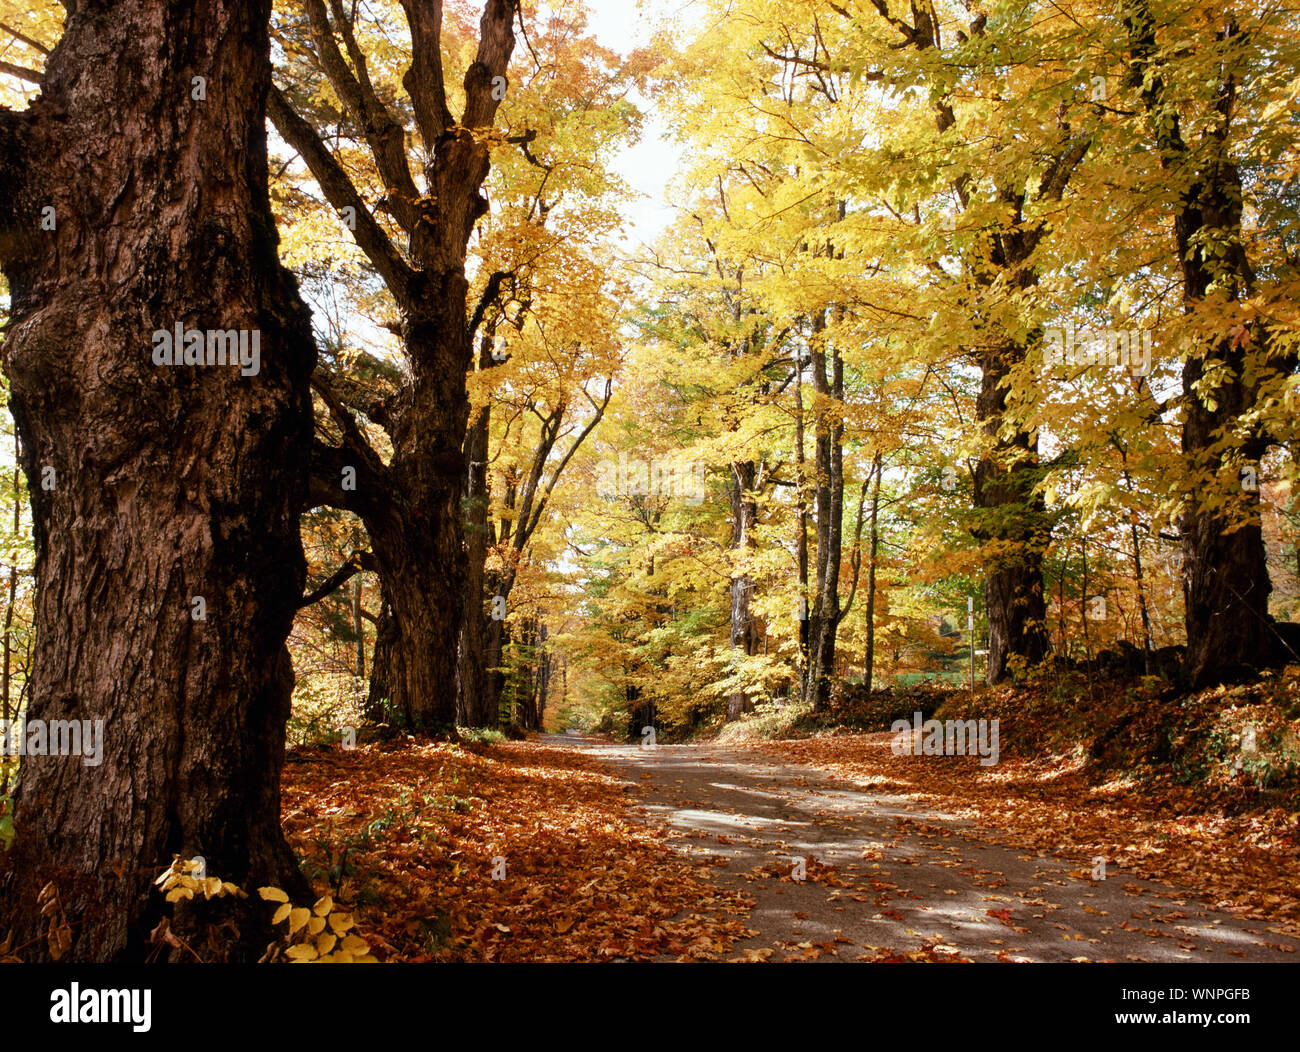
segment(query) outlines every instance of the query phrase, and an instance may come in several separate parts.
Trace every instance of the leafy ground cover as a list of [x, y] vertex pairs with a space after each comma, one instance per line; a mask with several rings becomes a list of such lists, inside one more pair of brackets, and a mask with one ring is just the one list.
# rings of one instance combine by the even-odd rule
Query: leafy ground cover
[[365, 745], [352, 750], [302, 749], [293, 752], [285, 776], [283, 823], [316, 889], [352, 909], [359, 929], [382, 961], [591, 961], [652, 958], [721, 959], [735, 939], [745, 934], [746, 897], [717, 889], [704, 870], [664, 847], [662, 833], [630, 812], [632, 785], [583, 755], [534, 740], [490, 745], [419, 744]]

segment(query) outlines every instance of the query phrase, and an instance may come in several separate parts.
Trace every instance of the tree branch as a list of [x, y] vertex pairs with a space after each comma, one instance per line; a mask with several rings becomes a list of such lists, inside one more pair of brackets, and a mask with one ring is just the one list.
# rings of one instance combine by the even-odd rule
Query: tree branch
[[10, 34], [16, 39], [27, 45], [41, 54], [47, 56], [50, 54], [50, 48], [8, 24], [4, 22], [0, 22], [0, 29]]
[[492, 83], [497, 76], [505, 76], [515, 42], [513, 24], [519, 0], [488, 0], [480, 24], [480, 39], [475, 61], [469, 68], [465, 77], [466, 106], [461, 123], [469, 129], [490, 127], [501, 101], [493, 96]]
[[363, 571], [377, 572], [377, 564], [371, 552], [364, 550], [357, 550], [328, 578], [316, 589], [299, 600], [297, 609], [303, 609], [325, 598], [341, 587], [356, 574]]
[[[323, 0], [303, 0], [310, 21], [321, 67], [351, 115], [361, 128], [388, 193], [389, 210], [408, 233], [413, 232], [420, 216], [416, 203], [419, 194], [407, 163], [404, 131], [377, 96], [369, 80], [363, 54], [357, 45], [347, 18], [339, 18], [338, 29], [357, 67], [355, 76], [336, 45]], [[342, 12], [337, 0], [330, 0], [336, 6], [336, 15]]]
[[353, 415], [342, 403], [320, 374], [314, 373], [311, 378], [311, 386], [326, 404], [331, 416], [342, 431], [345, 445], [351, 447], [351, 450], [374, 464], [382, 467], [382, 463], [360, 430]]
[[[593, 417], [571, 446], [553, 473], [541, 497], [538, 501], [524, 533], [524, 543], [530, 537], [537, 524], [561, 473], [587, 437], [602, 418], [611, 398], [612, 390], [612, 378], [607, 378], [602, 402], [598, 404], [588, 395], [584, 385], [583, 392], [592, 403], [595, 410]], [[521, 551], [523, 544], [517, 544], [516, 548]]]
[[346, 206], [355, 209], [356, 223], [353, 237], [370, 260], [399, 304], [404, 308], [409, 305], [413, 272], [365, 204], [346, 172], [326, 147], [313, 127], [294, 110], [282, 92], [273, 84], [267, 96], [267, 113], [279, 133], [301, 156], [332, 207], [341, 212]]
[[514, 277], [513, 271], [495, 271], [489, 277], [482, 294], [471, 318], [468, 328], [469, 338], [473, 338], [489, 306], [498, 299], [502, 283], [505, 279]]
[[42, 82], [42, 76], [40, 72], [5, 61], [0, 60], [0, 73], [7, 74], [39, 86]]
[[412, 39], [412, 61], [403, 77], [403, 85], [411, 99], [417, 127], [427, 150], [431, 151], [453, 121], [446, 100], [441, 50], [442, 0], [401, 0]]

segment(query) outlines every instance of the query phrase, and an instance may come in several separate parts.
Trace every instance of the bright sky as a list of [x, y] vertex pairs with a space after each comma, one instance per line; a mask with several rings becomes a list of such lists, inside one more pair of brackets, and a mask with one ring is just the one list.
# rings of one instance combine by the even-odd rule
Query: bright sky
[[[671, 221], [673, 211], [666, 204], [666, 185], [676, 173], [676, 148], [663, 138], [665, 127], [650, 100], [637, 97], [636, 101], [647, 115], [642, 141], [622, 152], [614, 166], [619, 175], [644, 196], [627, 210], [629, 247], [653, 240]], [[668, 3], [639, 0], [590, 0], [590, 24], [600, 42], [623, 54], [647, 43], [658, 20], [690, 22], [690, 12], [698, 6], [696, 0], [678, 0]]]

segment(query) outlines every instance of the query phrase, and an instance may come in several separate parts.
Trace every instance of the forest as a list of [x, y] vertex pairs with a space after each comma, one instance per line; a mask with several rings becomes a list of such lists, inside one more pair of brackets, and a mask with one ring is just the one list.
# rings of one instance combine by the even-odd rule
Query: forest
[[1282, 0], [693, 0], [680, 6], [563, 0], [0, 0], [0, 714], [0, 961], [13, 963], [623, 961], [1287, 961], [1300, 935], [1300, 13]]

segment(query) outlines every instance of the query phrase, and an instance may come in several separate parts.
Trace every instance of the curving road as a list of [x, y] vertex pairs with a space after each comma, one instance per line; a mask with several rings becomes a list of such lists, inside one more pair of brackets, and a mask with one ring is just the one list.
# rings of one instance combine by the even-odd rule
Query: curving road
[[[981, 841], [978, 827], [897, 797], [866, 791], [815, 769], [779, 764], [737, 745], [617, 745], [589, 738], [553, 734], [548, 741], [594, 755], [643, 788], [641, 809], [648, 823], [665, 826], [673, 848], [712, 868], [715, 881], [753, 896], [755, 907], [747, 923], [760, 934], [740, 943], [727, 959], [800, 960], [942, 959], [985, 961], [1295, 961], [1298, 941], [1266, 923], [1211, 910], [1192, 893], [1137, 879], [1110, 865], [1104, 880], [1093, 881], [1086, 860], [1050, 857]], [[796, 879], [801, 858], [804, 880]]]

